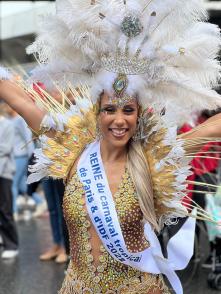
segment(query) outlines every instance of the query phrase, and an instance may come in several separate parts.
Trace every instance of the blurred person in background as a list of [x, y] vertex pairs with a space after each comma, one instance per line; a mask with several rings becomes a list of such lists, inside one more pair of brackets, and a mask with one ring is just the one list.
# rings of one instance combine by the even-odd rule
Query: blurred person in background
[[50, 222], [53, 241], [53, 245], [45, 252], [39, 257], [41, 261], [48, 261], [54, 259], [56, 263], [63, 263], [67, 262], [68, 258], [66, 251], [65, 244], [66, 244], [64, 234], [64, 225], [65, 223], [63, 217], [62, 205], [64, 192], [64, 183], [60, 180], [55, 180], [50, 178], [48, 179], [44, 179], [42, 183], [48, 207]]
[[[220, 144], [219, 142], [207, 142], [193, 160], [192, 165], [195, 177], [194, 180], [196, 182], [193, 187], [193, 201], [198, 204], [201, 208], [205, 209], [206, 205], [206, 195], [212, 193], [213, 195], [216, 191], [217, 179], [217, 171], [219, 164], [219, 152], [218, 152]], [[214, 242], [209, 241], [208, 231], [207, 233], [205, 222], [200, 220], [197, 221], [198, 225], [196, 227], [196, 235], [199, 246], [199, 252], [195, 255], [196, 261], [200, 259], [200, 253], [201, 241], [200, 237], [202, 229], [206, 230], [207, 234], [208, 241], [210, 246], [209, 255], [206, 259], [202, 264], [202, 268], [208, 268], [212, 267], [212, 258], [214, 247]], [[215, 111], [210, 111], [205, 110], [201, 114], [198, 119], [198, 124], [205, 122], [209, 118], [220, 112], [219, 110]], [[202, 185], [202, 183], [206, 183], [212, 185], [210, 186]], [[205, 159], [205, 153], [209, 156]]]
[[[53, 244], [50, 248], [39, 257], [41, 261], [48, 261], [54, 259], [56, 263], [64, 263], [68, 261], [69, 247], [69, 240], [68, 233], [65, 220], [64, 219], [62, 207], [64, 192], [65, 188], [64, 184], [62, 180], [55, 180], [50, 178], [48, 179], [44, 179], [42, 183], [43, 188], [48, 207], [51, 229], [52, 232]], [[51, 96], [53, 96], [61, 105], [64, 101], [60, 93], [55, 89], [48, 91]], [[44, 84], [40, 83], [34, 86], [35, 91], [38, 92], [41, 97], [44, 95], [40, 89], [45, 89]], [[67, 95], [70, 100], [74, 103], [73, 96], [68, 91]]]
[[[29, 184], [27, 184], [27, 196], [28, 196], [27, 200], [28, 208], [34, 210], [32, 214], [33, 217], [38, 217], [42, 215], [47, 209], [47, 205], [43, 195], [42, 196], [39, 192], [41, 191], [42, 193], [42, 188], [41, 181], [39, 181]], [[29, 157], [28, 165], [33, 165], [35, 162], [35, 157], [33, 152], [30, 158]], [[38, 140], [34, 138], [33, 137], [33, 141], [34, 147], [35, 149], [40, 148], [40, 144]], [[27, 176], [31, 175], [30, 174], [30, 172], [28, 170]]]
[[[190, 202], [191, 200], [205, 210], [206, 206], [206, 195], [212, 193], [213, 195], [216, 191], [217, 179], [216, 175], [219, 164], [220, 153], [219, 155], [220, 142], [209, 142], [201, 148], [200, 152], [196, 154], [191, 163], [193, 174], [189, 176], [188, 180], [196, 183], [187, 185], [189, 190], [188, 197], [185, 201]], [[196, 242], [194, 257], [194, 262], [199, 262], [201, 258], [200, 250], [201, 240], [201, 232], [203, 231], [207, 233], [206, 227], [206, 223], [202, 220], [197, 220], [196, 233]], [[220, 113], [219, 109], [216, 111], [209, 111], [205, 110], [199, 113], [197, 120], [195, 118], [195, 126], [204, 123], [208, 119], [218, 113]], [[214, 243], [209, 238], [208, 233], [207, 235], [210, 249], [209, 251], [209, 255], [206, 259], [202, 264], [202, 268], [212, 268], [212, 259], [214, 247]], [[186, 123], [180, 128], [179, 133], [184, 133], [189, 131], [194, 127], [190, 123]], [[203, 183], [206, 183], [210, 185], [204, 185]]]
[[13, 153], [14, 141], [14, 136], [15, 136], [13, 123], [6, 117], [8, 106], [0, 100], [0, 126], [1, 124], [0, 133], [0, 234], [2, 238], [3, 246], [3, 251], [1, 255], [1, 259], [12, 259], [18, 255], [18, 236], [15, 223], [13, 216], [13, 206], [12, 185], [12, 181], [15, 170], [15, 165]]
[[[13, 180], [12, 190], [13, 194], [13, 209], [16, 219], [18, 216], [18, 205], [25, 203], [25, 198], [18, 198], [18, 194], [22, 194], [23, 196], [27, 194], [27, 185], [26, 183], [28, 167], [28, 162], [34, 150], [34, 146], [32, 140], [32, 134], [24, 120], [21, 116], [16, 113], [13, 109], [9, 108], [8, 110], [8, 114], [14, 126], [15, 131], [14, 148], [14, 152], [16, 167], [16, 171]], [[30, 200], [28, 198], [28, 203]]]

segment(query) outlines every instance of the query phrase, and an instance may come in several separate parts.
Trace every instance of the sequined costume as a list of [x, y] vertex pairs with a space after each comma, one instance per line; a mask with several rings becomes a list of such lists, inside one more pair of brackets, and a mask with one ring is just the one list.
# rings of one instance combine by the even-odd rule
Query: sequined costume
[[[191, 147], [198, 146], [202, 138], [184, 139], [177, 137], [177, 124], [183, 115], [199, 109], [214, 109], [221, 104], [220, 95], [215, 92], [220, 74], [220, 66], [218, 58], [221, 40], [219, 27], [205, 23], [207, 15], [202, 1], [190, 0], [166, 0], [162, 1], [130, 0], [119, 1], [113, 0], [75, 0], [69, 1], [57, 0], [56, 15], [47, 17], [42, 24], [43, 30], [33, 44], [27, 49], [27, 53], [33, 53], [41, 64], [33, 71], [32, 82], [42, 81], [52, 88], [56, 85], [65, 101], [66, 89], [74, 95], [75, 106], [67, 100], [68, 109], [54, 100], [47, 92], [41, 90], [43, 99], [30, 88], [28, 91], [38, 104], [48, 112], [41, 123], [40, 129], [37, 135], [41, 137], [42, 148], [35, 153], [37, 160], [30, 170], [29, 183], [48, 177], [67, 179], [74, 164], [86, 147], [100, 137], [98, 119], [101, 94], [108, 94], [110, 102], [120, 107], [135, 99], [140, 107], [137, 128], [130, 145], [138, 141], [142, 148], [144, 166], [149, 176], [153, 194], [151, 206], [147, 205], [154, 215], [155, 222], [154, 229], [161, 229], [166, 224], [172, 224], [177, 217], [192, 216], [187, 208], [192, 209], [192, 205], [184, 206], [183, 198], [186, 194], [189, 171], [189, 158], [195, 155]], [[66, 278], [59, 294], [90, 293], [140, 293], [169, 292], [160, 276], [156, 276], [147, 273], [164, 273], [177, 293], [182, 293], [182, 285], [175, 275], [175, 270], [185, 268], [193, 251], [194, 223], [191, 220], [191, 238], [182, 238], [190, 244], [190, 249], [176, 257], [163, 258], [162, 252], [154, 252], [153, 240], [157, 236], [153, 233], [149, 252], [155, 262], [143, 273], [115, 261], [102, 247], [94, 228], [91, 224], [85, 208], [82, 184], [75, 174], [68, 183], [64, 202], [64, 209], [70, 233], [71, 261]], [[143, 236], [143, 220], [152, 229], [144, 210], [144, 219], [130, 177], [126, 172], [118, 191], [114, 196], [119, 221], [128, 250], [134, 252], [141, 251], [149, 246]], [[202, 211], [198, 213], [200, 219], [213, 219]], [[28, 86], [20, 80], [17, 84], [27, 90]], [[0, 78], [8, 79], [7, 74], [0, 72]], [[178, 250], [179, 242], [175, 242]]]
[[[90, 293], [132, 293], [141, 294], [154, 293], [154, 290], [159, 289], [164, 293], [170, 293], [165, 284], [161, 276], [144, 273], [124, 265], [113, 259], [101, 244], [89, 219], [86, 212], [84, 194], [82, 183], [79, 180], [77, 173], [75, 173], [66, 188], [64, 200], [64, 211], [69, 230], [70, 236], [71, 259], [64, 282], [59, 294]], [[114, 196], [116, 208], [125, 240], [128, 248], [130, 252], [134, 252], [141, 251], [148, 247], [148, 243], [145, 238], [143, 232], [142, 213], [140, 209], [134, 186], [127, 170], [123, 176], [120, 186]], [[92, 247], [100, 248], [98, 250]]]

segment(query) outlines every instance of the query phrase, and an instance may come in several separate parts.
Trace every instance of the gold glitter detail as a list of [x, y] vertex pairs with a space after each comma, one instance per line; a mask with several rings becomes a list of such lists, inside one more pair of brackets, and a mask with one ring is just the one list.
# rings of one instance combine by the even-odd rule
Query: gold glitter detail
[[[84, 197], [84, 193], [82, 185], [76, 172], [69, 182], [66, 188], [63, 205], [64, 212], [70, 236], [71, 260], [67, 272], [67, 274], [59, 294], [77, 294], [82, 293], [109, 294], [113, 293], [130, 294], [146, 294], [153, 289], [162, 289], [162, 293], [169, 293], [163, 281], [161, 276], [141, 272], [125, 265], [113, 259], [102, 245], [97, 249], [100, 254], [97, 258], [97, 263], [95, 263], [95, 257], [92, 256], [93, 250], [97, 248], [97, 244], [93, 244], [89, 231], [92, 227], [88, 218], [85, 208], [79, 209], [79, 204]], [[130, 252], [135, 252], [142, 251], [149, 246], [144, 236], [143, 229], [143, 216], [139, 206], [134, 186], [127, 170], [126, 170], [118, 190], [114, 197], [116, 201], [116, 208], [123, 234], [127, 247]]]
[[180, 55], [185, 55], [185, 48], [181, 47], [180, 49], [179, 47], [179, 51]]
[[86, 113], [84, 113], [83, 118], [77, 116], [73, 116], [69, 118], [66, 124], [63, 132], [57, 130], [54, 138], [48, 138], [47, 143], [44, 144], [45, 147], [42, 150], [44, 155], [49, 158], [52, 163], [48, 168], [49, 176], [56, 178], [61, 178], [66, 179], [75, 161], [83, 151], [86, 145], [94, 141], [96, 137], [96, 114], [92, 108]]

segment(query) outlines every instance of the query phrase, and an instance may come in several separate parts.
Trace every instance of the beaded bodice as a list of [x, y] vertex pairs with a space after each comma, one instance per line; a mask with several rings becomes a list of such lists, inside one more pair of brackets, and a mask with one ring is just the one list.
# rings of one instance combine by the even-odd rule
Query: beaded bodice
[[[68, 273], [60, 293], [116, 293], [147, 293], [147, 287], [153, 287], [154, 283], [159, 284], [159, 277], [143, 273], [130, 267], [124, 265], [112, 258], [102, 245], [90, 220], [86, 210], [85, 203], [84, 192], [82, 184], [79, 180], [77, 173], [75, 173], [66, 188], [63, 205], [64, 209], [64, 213], [69, 230], [71, 254], [71, 261], [68, 269]], [[132, 252], [136, 252], [141, 251], [148, 247], [148, 243], [144, 236], [143, 230], [142, 215], [139, 205], [134, 186], [127, 170], [123, 177], [117, 192], [114, 196], [115, 205], [122, 231], [128, 250]], [[131, 282], [137, 290], [134, 292], [126, 292], [126, 289]], [[143, 289], [143, 283], [147, 284], [143, 292], [136, 287]]]

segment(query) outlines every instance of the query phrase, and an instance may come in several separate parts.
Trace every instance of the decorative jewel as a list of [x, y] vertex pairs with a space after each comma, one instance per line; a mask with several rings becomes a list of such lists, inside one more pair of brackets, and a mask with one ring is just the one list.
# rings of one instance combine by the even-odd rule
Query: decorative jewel
[[105, 269], [103, 265], [99, 265], [97, 268], [97, 272], [101, 273], [104, 272]]
[[89, 254], [86, 258], [88, 264], [89, 263], [93, 262], [94, 258], [93, 255]]
[[181, 47], [180, 49], [179, 47], [179, 51], [180, 55], [185, 55], [185, 48]]
[[96, 127], [96, 138], [99, 142], [102, 138], [102, 136], [99, 124], [97, 122]]
[[70, 156], [71, 153], [67, 148], [64, 152], [65, 156]]
[[117, 78], [115, 80], [113, 84], [113, 87], [117, 97], [121, 97], [123, 93], [128, 85], [128, 80], [126, 75], [124, 74], [119, 74]]
[[106, 251], [104, 246], [102, 244], [100, 247], [100, 251], [103, 253]]
[[128, 85], [128, 79], [126, 75], [124, 74], [118, 74], [118, 75], [113, 84], [113, 87], [116, 97], [110, 97], [110, 102], [114, 104], [117, 104], [117, 106], [122, 107], [126, 104], [132, 100], [134, 100], [134, 98], [124, 93]]
[[152, 66], [152, 64], [151, 60], [146, 58], [142, 58], [136, 55], [128, 56], [127, 52], [119, 52], [119, 49], [117, 52], [111, 53], [107, 55], [103, 55], [101, 58], [101, 67], [108, 71], [117, 73], [121, 72], [120, 73], [128, 75], [138, 75], [150, 73], [150, 76], [154, 76], [156, 72], [158, 72], [160, 69], [162, 73], [162, 70], [159, 65]]
[[78, 142], [79, 140], [78, 136], [73, 136], [73, 140], [74, 142]]
[[115, 93], [115, 96], [114, 97], [110, 97], [110, 103], [115, 104], [119, 107], [121, 108], [122, 107], [129, 102], [136, 99], [124, 93], [128, 85], [128, 79], [126, 75], [124, 74], [118, 74], [118, 75], [113, 84], [113, 88]]
[[[94, 293], [101, 293], [101, 287], [97, 284], [95, 284], [94, 287]], [[96, 283], [95, 280], [94, 282]]]
[[62, 165], [56, 165], [56, 169], [58, 170], [62, 170]]
[[90, 269], [94, 274], [96, 271], [96, 267], [93, 265], [91, 265]]
[[86, 244], [85, 248], [86, 250], [87, 251], [91, 251], [92, 247], [90, 243]]
[[85, 223], [85, 227], [88, 228], [92, 225], [91, 224], [89, 220], [86, 220]]
[[123, 108], [126, 104], [133, 101], [134, 100], [136, 99], [128, 95], [125, 95], [125, 96], [118, 98], [111, 98], [110, 96], [110, 103], [113, 104], [117, 105], [119, 108]]
[[138, 121], [135, 133], [133, 134], [132, 139], [134, 142], [139, 141], [141, 139], [140, 126], [142, 118], [142, 116]]
[[131, 15], [127, 15], [123, 20], [121, 24], [121, 30], [125, 36], [126, 35], [128, 38], [132, 38], [137, 36], [142, 32], [143, 28], [142, 24], [141, 23], [139, 18], [135, 16]]
[[99, 256], [99, 261], [102, 263], [106, 262], [106, 258], [102, 255]]
[[100, 277], [96, 276], [95, 276], [93, 280], [95, 284], [96, 283], [99, 283], [100, 281]]
[[81, 293], [86, 294], [93, 294], [92, 290], [88, 288], [83, 289], [83, 292]]
[[78, 202], [80, 205], [84, 205], [85, 204], [85, 200], [82, 198], [80, 198]]

